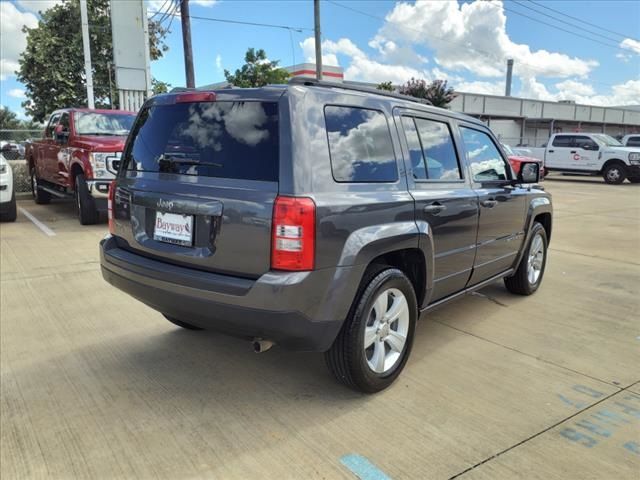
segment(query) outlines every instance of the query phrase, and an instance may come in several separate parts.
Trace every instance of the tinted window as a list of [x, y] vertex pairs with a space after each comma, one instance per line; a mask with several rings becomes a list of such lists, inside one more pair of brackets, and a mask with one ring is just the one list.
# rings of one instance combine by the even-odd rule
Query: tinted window
[[636, 137], [630, 137], [627, 141], [626, 147], [627, 146], [640, 146], [640, 136]]
[[456, 180], [461, 178], [457, 157], [452, 138], [448, 125], [445, 123], [417, 118], [415, 120], [426, 161], [428, 178], [434, 180]]
[[124, 155], [125, 169], [132, 170], [251, 180], [277, 181], [278, 177], [279, 152], [278, 108], [276, 103], [246, 102], [205, 102], [150, 106], [142, 111], [131, 133], [131, 139]]
[[60, 119], [59, 124], [63, 126], [64, 127], [64, 131], [68, 132], [70, 127], [70, 122], [69, 113], [63, 113]]
[[59, 113], [52, 115], [48, 124], [45, 130], [45, 137], [51, 138], [53, 134], [53, 131], [58, 122], [60, 115]]
[[574, 146], [577, 148], [590, 149], [594, 149], [598, 147], [596, 143], [589, 137], [585, 136], [576, 136], [572, 138], [574, 138], [574, 142], [572, 146]]
[[413, 117], [402, 117], [403, 125], [407, 141], [412, 169], [414, 179], [427, 179], [427, 174], [422, 149]]
[[333, 175], [337, 182], [392, 182], [398, 180], [398, 173], [389, 129], [385, 115], [380, 111], [351, 107], [325, 106], [325, 117]]
[[461, 127], [462, 136], [464, 141], [471, 170], [475, 181], [495, 181], [508, 179], [505, 163], [496, 146], [490, 137], [486, 133], [468, 128]]
[[558, 147], [570, 147], [572, 142], [572, 136], [568, 136], [566, 135], [564, 136], [556, 136], [553, 141], [553, 146]]

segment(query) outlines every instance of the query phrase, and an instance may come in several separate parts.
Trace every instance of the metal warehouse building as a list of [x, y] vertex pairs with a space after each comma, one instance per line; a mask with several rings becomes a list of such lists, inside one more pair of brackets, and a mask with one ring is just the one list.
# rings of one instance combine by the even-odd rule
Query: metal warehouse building
[[[553, 102], [512, 97], [457, 92], [458, 95], [450, 105], [450, 109], [478, 118], [487, 124], [503, 142], [515, 146], [540, 146], [547, 141], [551, 134], [561, 132], [578, 132], [605, 133], [615, 137], [631, 133], [640, 133], [640, 106], [604, 107], [576, 104], [570, 101]], [[342, 67], [323, 66], [323, 75], [325, 80], [335, 82], [371, 87], [375, 88], [376, 84], [344, 80]], [[315, 78], [315, 63], [305, 63], [284, 68], [294, 76]], [[201, 88], [224, 88], [228, 82], [215, 83]]]

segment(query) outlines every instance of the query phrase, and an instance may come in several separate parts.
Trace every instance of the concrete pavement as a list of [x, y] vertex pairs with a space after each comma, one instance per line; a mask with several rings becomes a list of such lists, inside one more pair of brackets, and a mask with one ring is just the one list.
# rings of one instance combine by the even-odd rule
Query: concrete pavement
[[[547, 269], [542, 287], [533, 297], [513, 297], [498, 283], [424, 316], [419, 324], [411, 360], [399, 380], [391, 389], [374, 396], [357, 395], [335, 383], [326, 372], [321, 355], [290, 353], [277, 348], [256, 356], [247, 342], [212, 333], [179, 330], [150, 309], [107, 285], [99, 274], [97, 241], [107, 232], [104, 224], [85, 228], [76, 221], [70, 202], [39, 206], [28, 200], [18, 205], [47, 226], [55, 235], [45, 235], [21, 211], [15, 224], [0, 224], [0, 477], [5, 478], [357, 478], [368, 472], [375, 478], [541, 478], [548, 479], [593, 478], [637, 479], [640, 468], [640, 188], [636, 185], [607, 186], [599, 179], [570, 179], [559, 177], [544, 182], [554, 196], [556, 214]], [[352, 453], [374, 465], [366, 473], [342, 459]]]

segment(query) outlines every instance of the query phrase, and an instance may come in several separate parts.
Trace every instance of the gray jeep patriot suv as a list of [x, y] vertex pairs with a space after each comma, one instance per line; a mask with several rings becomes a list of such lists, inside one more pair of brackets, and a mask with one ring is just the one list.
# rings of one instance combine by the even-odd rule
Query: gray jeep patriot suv
[[357, 390], [374, 393], [390, 385], [403, 369], [410, 353], [418, 314], [503, 277], [509, 291], [526, 296], [536, 291], [542, 281], [552, 224], [551, 198], [535, 184], [539, 181], [538, 164], [524, 162], [516, 179], [499, 144], [490, 130], [477, 120], [391, 93], [321, 82], [292, 80], [288, 85], [255, 89], [191, 90], [151, 97], [142, 108], [128, 138], [117, 179], [112, 183], [109, 198], [109, 234], [101, 243], [101, 268], [106, 281], [162, 313], [169, 321], [188, 329], [213, 329], [253, 340], [257, 352], [275, 343], [289, 349], [324, 352], [328, 366], [338, 380]]

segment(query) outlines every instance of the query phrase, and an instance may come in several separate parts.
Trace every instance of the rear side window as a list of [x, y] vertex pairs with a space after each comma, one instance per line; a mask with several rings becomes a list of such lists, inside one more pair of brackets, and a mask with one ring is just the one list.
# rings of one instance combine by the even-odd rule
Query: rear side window
[[152, 105], [142, 111], [131, 133], [131, 139], [124, 154], [124, 170], [154, 172], [248, 180], [277, 181], [279, 162], [279, 134], [278, 107], [276, 103], [266, 102], [203, 102], [168, 105]]
[[426, 162], [428, 179], [433, 180], [457, 180], [461, 179], [461, 175], [456, 152], [450, 130], [446, 123], [418, 118], [415, 119]]
[[556, 136], [553, 141], [553, 146], [556, 147], [569, 147], [571, 146], [573, 137], [571, 136]]
[[422, 180], [427, 179], [427, 172], [422, 151], [422, 147], [420, 141], [413, 117], [403, 116], [402, 121], [407, 141], [412, 169], [414, 179]]
[[480, 131], [464, 127], [461, 127], [461, 131], [471, 169], [474, 179], [479, 182], [508, 180], [505, 160], [504, 161], [498, 149], [488, 134]]
[[637, 137], [630, 137], [627, 141], [626, 147], [627, 146], [640, 146], [640, 136], [635, 136]]
[[333, 177], [337, 182], [395, 182], [398, 178], [398, 172], [392, 144], [392, 140], [386, 117], [383, 112], [355, 107], [325, 106], [325, 117]]

